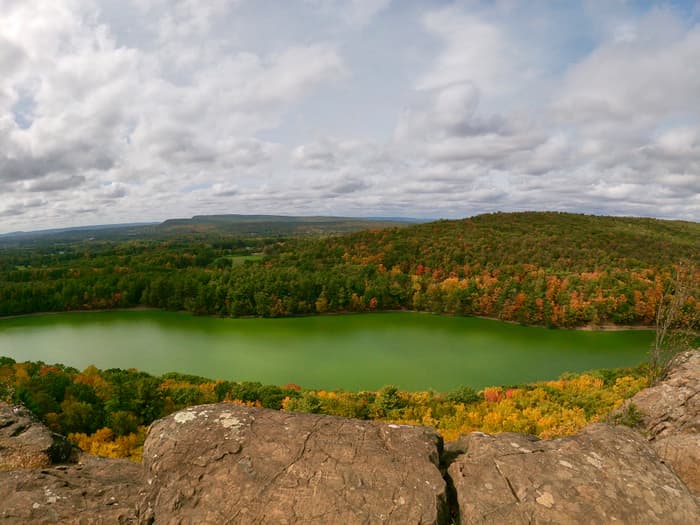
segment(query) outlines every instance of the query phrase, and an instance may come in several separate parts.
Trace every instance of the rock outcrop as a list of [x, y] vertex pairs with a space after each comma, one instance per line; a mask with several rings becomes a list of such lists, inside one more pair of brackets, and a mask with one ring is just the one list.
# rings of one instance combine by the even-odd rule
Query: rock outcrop
[[442, 439], [431, 429], [307, 414], [295, 414], [229, 404], [204, 405], [180, 411], [152, 424], [144, 448], [144, 464], [79, 455], [77, 463], [56, 465], [76, 458], [66, 440], [50, 432], [25, 409], [0, 403], [0, 522], [11, 524], [39, 523], [112, 524], [390, 523], [405, 524], [596, 523], [700, 524], [698, 464], [700, 350], [680, 356], [667, 380], [636, 395], [631, 402], [642, 415], [642, 433], [622, 426], [594, 423], [575, 436], [546, 441], [520, 434], [470, 434], [442, 449]]
[[508, 524], [551, 523], [562, 524], [603, 523], [656, 523], [685, 525], [699, 522], [700, 510], [693, 496], [673, 472], [660, 462], [644, 438], [629, 428], [592, 424], [575, 436], [551, 440], [539, 440], [531, 436], [505, 433], [494, 436], [478, 433], [471, 434], [448, 446], [448, 451], [458, 455], [451, 462], [448, 472], [456, 494], [461, 524]]
[[59, 463], [69, 461], [74, 451], [66, 438], [52, 432], [45, 426], [28, 410], [24, 406], [0, 403], [0, 470], [46, 467], [54, 463]]
[[623, 406], [621, 412], [632, 406], [638, 411], [642, 421], [642, 430], [661, 459], [670, 465], [678, 475], [696, 495], [700, 497], [700, 349], [679, 354], [674, 361], [667, 377], [661, 382], [653, 387], [640, 391]]
[[141, 465], [125, 460], [104, 459], [80, 453], [64, 437], [52, 432], [24, 407], [0, 403], [0, 522], [10, 525], [45, 524], [137, 524], [136, 507], [142, 485], [143, 471]]
[[426, 428], [394, 425], [309, 414], [294, 414], [227, 404], [216, 404], [190, 408], [159, 421], [151, 427], [144, 449], [144, 461], [149, 489], [139, 511], [144, 519], [156, 523], [253, 523], [356, 524], [372, 523], [423, 524], [444, 523], [448, 518], [445, 482], [438, 468], [442, 441], [435, 432]]
[[48, 468], [29, 470], [0, 471], [0, 522], [4, 525], [33, 525], [56, 524], [93, 525], [99, 524], [122, 525], [139, 523], [136, 511], [137, 504], [143, 484], [143, 468], [133, 461], [100, 458], [84, 454], [76, 464], [53, 466]]

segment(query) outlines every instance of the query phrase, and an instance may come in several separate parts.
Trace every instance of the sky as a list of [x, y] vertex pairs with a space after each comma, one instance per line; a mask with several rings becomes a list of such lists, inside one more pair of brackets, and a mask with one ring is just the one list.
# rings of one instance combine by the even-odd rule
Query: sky
[[0, 232], [143, 221], [221, 213], [456, 218], [494, 211], [542, 210], [700, 220], [700, 1], [601, 1], [275, 0], [0, 0]]

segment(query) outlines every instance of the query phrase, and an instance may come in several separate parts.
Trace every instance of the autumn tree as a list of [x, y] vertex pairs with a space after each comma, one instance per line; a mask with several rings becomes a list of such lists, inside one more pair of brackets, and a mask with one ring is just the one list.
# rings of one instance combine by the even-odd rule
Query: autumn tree
[[665, 289], [656, 309], [655, 324], [655, 337], [649, 355], [649, 382], [653, 384], [663, 378], [667, 371], [669, 366], [675, 355], [692, 347], [697, 338], [697, 331], [700, 325], [700, 304], [695, 296], [700, 282], [700, 276], [694, 264], [689, 261], [682, 261], [675, 268], [672, 276]]

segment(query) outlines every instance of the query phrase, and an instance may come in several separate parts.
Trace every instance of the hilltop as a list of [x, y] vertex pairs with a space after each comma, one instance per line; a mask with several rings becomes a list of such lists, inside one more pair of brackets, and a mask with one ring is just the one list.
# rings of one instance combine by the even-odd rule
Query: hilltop
[[487, 214], [459, 220], [443, 220], [411, 226], [401, 230], [363, 232], [326, 241], [324, 245], [330, 250], [329, 259], [336, 255], [339, 248], [345, 249], [351, 257], [373, 257], [389, 268], [396, 264], [414, 266], [421, 265], [448, 271], [459, 270], [458, 266], [475, 265], [492, 268], [501, 268], [519, 265], [531, 265], [562, 270], [592, 271], [617, 266], [625, 268], [654, 267], [675, 263], [684, 258], [700, 262], [700, 223], [642, 218], [598, 216], [552, 212], [520, 212]]

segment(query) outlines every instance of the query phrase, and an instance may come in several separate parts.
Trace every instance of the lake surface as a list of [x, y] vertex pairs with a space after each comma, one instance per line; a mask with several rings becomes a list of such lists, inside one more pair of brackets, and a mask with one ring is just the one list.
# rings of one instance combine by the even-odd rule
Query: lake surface
[[392, 313], [272, 319], [221, 319], [158, 311], [122, 311], [114, 312], [60, 314], [0, 320], [0, 354], [19, 361], [40, 360], [50, 364], [61, 363], [81, 369], [93, 364], [99, 368], [136, 368], [154, 374], [174, 371], [230, 380], [248, 380], [281, 385], [292, 382], [310, 388], [340, 389], [377, 389], [384, 385], [393, 384], [407, 390], [435, 389], [443, 392], [465, 384], [476, 388], [555, 378], [565, 371], [575, 372], [598, 368], [636, 365], [644, 360], [653, 336], [651, 331], [592, 332], [526, 327], [489, 320], [408, 313]]

